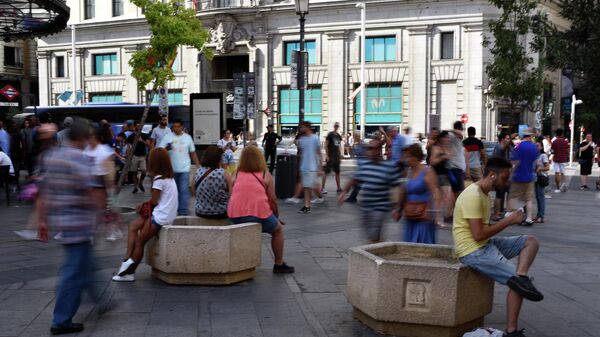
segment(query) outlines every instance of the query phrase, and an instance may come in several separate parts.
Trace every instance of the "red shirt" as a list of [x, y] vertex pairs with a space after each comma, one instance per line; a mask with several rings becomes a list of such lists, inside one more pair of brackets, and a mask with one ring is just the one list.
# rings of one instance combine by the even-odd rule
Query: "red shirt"
[[552, 143], [551, 148], [554, 154], [553, 161], [557, 163], [565, 163], [569, 161], [569, 144], [567, 140], [563, 137], [557, 137]]

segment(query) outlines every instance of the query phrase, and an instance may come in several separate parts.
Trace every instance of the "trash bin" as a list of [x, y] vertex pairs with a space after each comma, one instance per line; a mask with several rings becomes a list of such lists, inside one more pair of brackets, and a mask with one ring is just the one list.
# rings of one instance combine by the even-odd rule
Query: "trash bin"
[[288, 154], [282, 154], [277, 156], [276, 161], [275, 187], [276, 191], [276, 196], [281, 199], [293, 197], [294, 193], [295, 187], [297, 181], [298, 169], [298, 159], [296, 155]]

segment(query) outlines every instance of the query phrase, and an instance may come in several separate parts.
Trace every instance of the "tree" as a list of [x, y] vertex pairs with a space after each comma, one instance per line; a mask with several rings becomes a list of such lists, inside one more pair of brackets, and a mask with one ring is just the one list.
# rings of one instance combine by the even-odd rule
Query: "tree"
[[[545, 20], [544, 16], [534, 12], [539, 1], [533, 0], [489, 0], [493, 5], [502, 10], [500, 17], [496, 20], [492, 20], [488, 25], [493, 36], [493, 40], [488, 36], [484, 36], [483, 47], [491, 47], [490, 51], [493, 56], [493, 61], [486, 65], [486, 71], [492, 84], [490, 92], [492, 96], [509, 100], [512, 113], [517, 105], [533, 106], [537, 96], [541, 94], [543, 87], [543, 75], [544, 63], [541, 56], [536, 67], [532, 54], [537, 52], [541, 55], [544, 48], [543, 31], [544, 25], [539, 23]], [[533, 40], [528, 43], [524, 42], [529, 32], [533, 33]]]
[[[137, 81], [139, 90], [144, 91], [150, 84], [151, 88], [146, 97], [146, 105], [139, 124], [144, 125], [153, 99], [157, 89], [165, 86], [168, 81], [175, 79], [172, 67], [177, 55], [177, 51], [180, 46], [188, 46], [196, 49], [210, 59], [212, 55], [211, 50], [204, 48], [210, 37], [209, 32], [203, 28], [201, 22], [197, 19], [194, 9], [185, 9], [180, 1], [172, 0], [164, 3], [160, 0], [131, 0], [135, 5], [140, 8], [146, 17], [151, 35], [148, 47], [137, 51], [133, 54], [129, 63], [132, 68], [132, 75]], [[123, 171], [127, 172], [132, 160], [132, 153], [129, 154]], [[116, 191], [118, 195], [126, 175], [122, 174]], [[134, 137], [133, 147], [134, 149], [141, 135], [140, 129]]]
[[567, 31], [561, 31], [555, 26], [549, 26], [547, 59], [549, 67], [553, 69], [571, 69], [579, 80], [578, 97], [582, 99], [584, 103], [578, 109], [576, 124], [584, 123], [589, 129], [600, 126], [599, 120], [598, 107], [600, 107], [600, 97], [599, 93], [600, 83], [600, 68], [598, 64], [598, 56], [600, 52], [600, 0], [561, 0], [560, 5], [560, 15], [572, 24]]

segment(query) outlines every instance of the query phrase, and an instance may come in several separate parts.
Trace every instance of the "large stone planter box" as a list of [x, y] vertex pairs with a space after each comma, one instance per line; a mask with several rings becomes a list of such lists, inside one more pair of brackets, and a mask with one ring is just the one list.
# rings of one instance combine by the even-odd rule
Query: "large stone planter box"
[[256, 274], [255, 268], [261, 264], [261, 225], [257, 223], [250, 223], [234, 225], [227, 221], [212, 220], [191, 216], [177, 218], [172, 225], [163, 227], [160, 231], [158, 237], [153, 239], [147, 244], [146, 261], [152, 268], [153, 276], [169, 284], [225, 285], [239, 282], [253, 278]]
[[354, 307], [354, 317], [378, 332], [407, 337], [459, 337], [476, 327], [482, 326], [484, 316], [492, 311], [494, 284], [492, 280], [476, 272], [459, 262], [450, 246], [415, 244], [395, 242], [389, 242], [350, 248], [347, 293], [348, 300]]

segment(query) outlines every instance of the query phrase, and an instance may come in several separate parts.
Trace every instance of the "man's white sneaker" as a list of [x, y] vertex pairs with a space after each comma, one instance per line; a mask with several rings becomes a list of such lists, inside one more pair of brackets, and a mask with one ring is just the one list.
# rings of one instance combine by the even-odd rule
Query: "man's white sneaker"
[[38, 232], [33, 230], [22, 230], [18, 231], [14, 231], [14, 233], [20, 237], [25, 240], [38, 240]]
[[311, 203], [314, 204], [319, 204], [324, 202], [324, 200], [321, 196], [321, 198], [315, 198], [311, 200]]
[[112, 280], [118, 282], [130, 282], [135, 281], [135, 278], [133, 274], [128, 274], [122, 276], [116, 275], [112, 277]]
[[299, 203], [303, 200], [302, 199], [294, 197], [292, 197], [287, 199], [286, 198], [285, 202], [288, 203], [298, 204]]
[[122, 263], [120, 267], [118, 273], [117, 271], [117, 275], [121, 275], [123, 273], [131, 266], [135, 263], [130, 257], [129, 259], [128, 259]]
[[326, 189], [322, 188], [321, 190], [321, 194], [328, 194], [328, 191]]
[[555, 188], [554, 193], [559, 193], [562, 191], [560, 189], [556, 189]]

